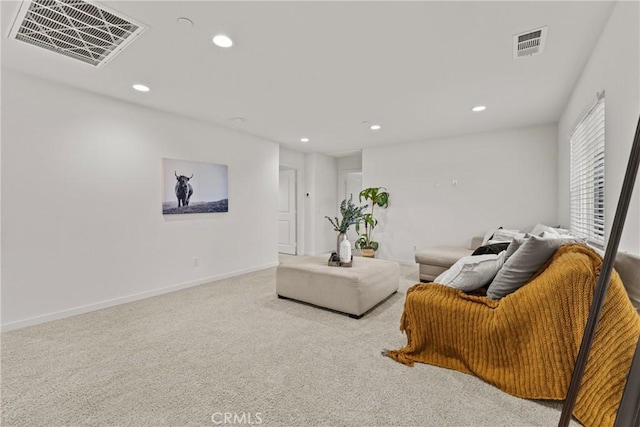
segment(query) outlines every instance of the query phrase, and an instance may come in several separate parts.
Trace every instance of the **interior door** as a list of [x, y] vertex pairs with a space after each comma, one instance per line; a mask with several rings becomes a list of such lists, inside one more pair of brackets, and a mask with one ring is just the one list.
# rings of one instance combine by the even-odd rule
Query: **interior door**
[[295, 255], [297, 243], [296, 236], [296, 172], [293, 168], [288, 170], [280, 170], [279, 179], [279, 202], [278, 225], [278, 251], [282, 253]]

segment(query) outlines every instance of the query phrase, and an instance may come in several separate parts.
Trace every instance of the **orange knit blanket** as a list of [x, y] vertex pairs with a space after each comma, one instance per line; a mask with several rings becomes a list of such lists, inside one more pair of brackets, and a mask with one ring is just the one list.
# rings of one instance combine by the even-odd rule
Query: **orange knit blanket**
[[[498, 301], [466, 294], [458, 290], [438, 284], [418, 284], [408, 290], [400, 327], [407, 334], [407, 345], [401, 349], [387, 352], [388, 357], [410, 366], [415, 362], [426, 363], [475, 375], [508, 393], [522, 398], [564, 400], [581, 341], [602, 260], [594, 251], [583, 245], [572, 244], [561, 247], [530, 281], [516, 292]], [[618, 275], [614, 270], [573, 414], [585, 426], [613, 426], [640, 331], [640, 318], [630, 301]]]

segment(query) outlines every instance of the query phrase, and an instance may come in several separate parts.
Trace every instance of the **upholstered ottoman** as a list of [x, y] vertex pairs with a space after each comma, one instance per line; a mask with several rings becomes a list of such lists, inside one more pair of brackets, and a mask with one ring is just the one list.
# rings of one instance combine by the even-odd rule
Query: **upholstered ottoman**
[[283, 262], [277, 267], [276, 278], [276, 292], [278, 297], [300, 301], [347, 314], [351, 317], [360, 318], [371, 309], [397, 291], [399, 284], [399, 266], [396, 262], [384, 260], [359, 257], [354, 257], [352, 267], [330, 267], [326, 264], [328, 260], [328, 256], [299, 256]]

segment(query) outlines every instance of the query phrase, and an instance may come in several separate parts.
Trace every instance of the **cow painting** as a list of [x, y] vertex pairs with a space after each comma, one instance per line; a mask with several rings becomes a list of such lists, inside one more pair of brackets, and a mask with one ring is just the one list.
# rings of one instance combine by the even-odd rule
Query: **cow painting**
[[226, 165], [166, 158], [162, 158], [162, 215], [183, 215], [217, 213], [225, 213], [229, 211], [228, 202], [228, 166]]
[[174, 173], [177, 180], [175, 187], [175, 191], [178, 202], [178, 207], [183, 206], [189, 206], [189, 200], [193, 193], [193, 189], [189, 181], [189, 180], [193, 178], [193, 174], [189, 177], [182, 175], [178, 176], [175, 170]]

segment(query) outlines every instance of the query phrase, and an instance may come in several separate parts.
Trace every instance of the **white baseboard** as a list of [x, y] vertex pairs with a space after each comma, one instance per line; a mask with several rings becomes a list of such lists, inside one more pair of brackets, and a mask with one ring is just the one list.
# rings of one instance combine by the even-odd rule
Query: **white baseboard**
[[158, 289], [151, 290], [127, 296], [121, 297], [77, 307], [69, 309], [2, 324], [0, 328], [1, 332], [7, 332], [47, 322], [98, 310], [118, 305], [173, 292], [180, 290], [245, 274], [274, 267], [280, 263], [275, 262], [267, 264], [204, 278], [193, 281], [178, 284]]

